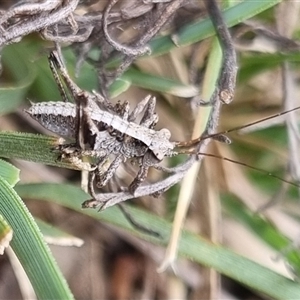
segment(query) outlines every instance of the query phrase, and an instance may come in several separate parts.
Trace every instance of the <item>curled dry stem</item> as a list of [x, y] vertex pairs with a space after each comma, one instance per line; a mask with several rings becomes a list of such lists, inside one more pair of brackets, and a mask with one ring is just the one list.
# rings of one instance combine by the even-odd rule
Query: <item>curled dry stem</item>
[[48, 0], [38, 6], [31, 4], [26, 4], [20, 5], [9, 11], [3, 15], [0, 20], [1, 31], [0, 40], [0, 47], [12, 43], [17, 42], [25, 36], [33, 32], [38, 32], [56, 24], [69, 18], [76, 8], [78, 4], [79, 0], [57, 1]]

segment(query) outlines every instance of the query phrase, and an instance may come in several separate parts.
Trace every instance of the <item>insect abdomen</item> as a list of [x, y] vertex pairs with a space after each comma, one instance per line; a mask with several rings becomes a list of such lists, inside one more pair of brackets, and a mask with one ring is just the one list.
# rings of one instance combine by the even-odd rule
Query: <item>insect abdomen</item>
[[32, 105], [29, 109], [24, 111], [27, 113], [34, 119], [40, 123], [43, 127], [61, 136], [65, 137], [74, 138], [75, 136], [75, 124], [76, 112], [75, 105], [71, 103], [59, 102], [45, 102], [41, 103], [36, 103]]

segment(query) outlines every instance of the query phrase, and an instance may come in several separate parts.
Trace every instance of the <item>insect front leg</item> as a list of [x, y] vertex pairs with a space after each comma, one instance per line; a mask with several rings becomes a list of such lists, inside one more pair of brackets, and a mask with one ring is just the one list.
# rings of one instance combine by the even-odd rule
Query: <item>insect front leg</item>
[[[68, 161], [79, 169], [81, 170], [88, 171], [90, 172], [95, 170], [100, 164], [100, 162], [104, 161], [107, 156], [107, 155], [106, 151], [102, 150], [96, 150], [98, 151], [92, 150], [85, 150], [78, 148], [76, 144], [70, 144], [68, 145], [61, 145], [55, 149], [59, 151], [60, 153], [58, 159]], [[83, 157], [98, 158], [98, 159], [97, 163], [92, 163], [83, 161]]]
[[97, 169], [95, 170], [96, 180], [96, 184], [98, 188], [100, 188], [104, 187], [107, 183], [113, 176], [115, 173], [117, 169], [123, 161], [124, 159], [124, 157], [121, 153], [119, 156], [118, 154], [110, 165], [108, 169], [103, 173], [101, 172], [101, 168], [99, 168], [103, 165], [99, 165]]
[[146, 178], [148, 173], [149, 167], [150, 166], [142, 164], [140, 167], [139, 171], [138, 171], [137, 175], [129, 186], [128, 189], [133, 196], [136, 190]]
[[[91, 195], [92, 199], [90, 200], [85, 201], [82, 205], [83, 208], [99, 208], [101, 211], [101, 207], [105, 204], [106, 201], [101, 200], [101, 194], [95, 192], [95, 184], [98, 188], [99, 187], [106, 185], [107, 181], [112, 178], [115, 172], [110, 172], [108, 169], [106, 172], [102, 172], [101, 168], [103, 168], [103, 165], [105, 160], [101, 161], [103, 162], [99, 161], [97, 167], [94, 171], [90, 172], [89, 171], [88, 182], [88, 193]], [[110, 166], [110, 169], [114, 163], [117, 164], [116, 158]], [[102, 184], [102, 186], [98, 186], [100, 185], [98, 184]]]
[[90, 200], [88, 200], [82, 203], [82, 207], [85, 208], [95, 208], [100, 206], [99, 210], [100, 209], [101, 211], [101, 206], [106, 202], [101, 200], [99, 196], [95, 191], [94, 187], [94, 183], [96, 179], [96, 172], [89, 172], [88, 185], [88, 193], [91, 195], [92, 199]]
[[149, 167], [150, 167], [157, 164], [159, 161], [153, 154], [150, 150], [148, 150], [142, 159], [142, 162], [139, 170], [136, 176], [128, 188], [129, 192], [134, 195], [134, 194], [136, 190], [146, 178], [148, 173]]

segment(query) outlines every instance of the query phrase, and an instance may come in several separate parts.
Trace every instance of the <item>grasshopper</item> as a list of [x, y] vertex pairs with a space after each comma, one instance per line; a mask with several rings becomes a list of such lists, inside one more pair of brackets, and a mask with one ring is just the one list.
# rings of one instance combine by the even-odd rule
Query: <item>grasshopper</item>
[[[182, 146], [179, 142], [173, 142], [169, 140], [171, 136], [170, 131], [165, 128], [158, 131], [154, 129], [159, 117], [154, 113], [156, 101], [154, 97], [147, 96], [130, 112], [129, 102], [118, 103], [114, 106], [102, 96], [96, 93], [90, 93], [79, 88], [69, 76], [65, 67], [57, 51], [52, 51], [49, 57], [50, 67], [65, 102], [34, 103], [26, 112], [47, 129], [61, 136], [75, 139], [75, 144], [59, 145], [60, 158], [69, 160], [78, 167], [92, 172], [91, 181], [96, 181], [97, 187], [104, 187], [112, 177], [121, 163], [133, 158], [139, 162], [140, 168], [135, 178], [128, 188], [132, 195], [146, 177], [150, 167], [160, 168], [158, 164], [167, 156], [178, 155], [174, 148]], [[88, 156], [96, 159], [96, 163], [92, 166], [82, 161], [82, 156]], [[111, 154], [115, 156], [107, 170], [103, 172], [103, 164]], [[67, 102], [68, 96], [59, 77], [61, 77], [75, 103]], [[137, 117], [144, 111], [139, 123], [137, 123]]]
[[[89, 191], [94, 199], [98, 198], [93, 187], [94, 183], [100, 188], [106, 185], [113, 176], [120, 165], [128, 159], [137, 160], [140, 166], [137, 175], [127, 189], [133, 195], [137, 189], [147, 176], [149, 168], [153, 167], [162, 170], [168, 170], [158, 165], [164, 158], [182, 153], [203, 155], [195, 150], [197, 144], [207, 138], [212, 138], [222, 142], [231, 143], [226, 134], [236, 129], [201, 137], [187, 142], [170, 141], [171, 134], [169, 130], [164, 128], [158, 131], [154, 129], [158, 121], [158, 117], [154, 110], [156, 102], [154, 97], [148, 96], [141, 101], [130, 114], [130, 107], [128, 102], [113, 104], [96, 92], [90, 93], [79, 88], [69, 76], [57, 52], [52, 51], [49, 58], [50, 67], [57, 83], [64, 101], [58, 102], [37, 103], [32, 105], [26, 112], [47, 129], [63, 137], [75, 139], [75, 143], [61, 145], [57, 148], [60, 152], [60, 158], [69, 160], [79, 168], [90, 171]], [[67, 102], [68, 96], [59, 77], [61, 77], [68, 91], [75, 103]], [[81, 158], [85, 156], [95, 159], [93, 164], [83, 162]], [[103, 171], [105, 162], [113, 155], [113, 160], [107, 169]], [[270, 117], [271, 119], [280, 114]], [[138, 123], [137, 118], [141, 119]]]

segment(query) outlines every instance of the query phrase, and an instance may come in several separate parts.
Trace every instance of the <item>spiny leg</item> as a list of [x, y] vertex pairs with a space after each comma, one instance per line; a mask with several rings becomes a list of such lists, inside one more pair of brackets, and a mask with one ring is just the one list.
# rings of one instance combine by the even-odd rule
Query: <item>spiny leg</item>
[[50, 69], [52, 73], [54, 79], [57, 85], [61, 96], [64, 102], [68, 102], [68, 99], [67, 94], [65, 90], [62, 82], [59, 75], [57, 70], [54, 64], [52, 59], [49, 56], [49, 63]]
[[159, 162], [159, 160], [153, 155], [152, 151], [148, 150], [145, 154], [142, 159], [141, 165], [138, 172], [136, 176], [128, 188], [130, 193], [133, 194], [136, 190], [146, 178], [148, 173], [149, 168], [158, 164]]
[[129, 116], [128, 121], [131, 122], [135, 121], [138, 115], [144, 110], [147, 105], [149, 101], [152, 97], [151, 95], [147, 95], [143, 100], [139, 102]]
[[[87, 105], [87, 99], [88, 95], [74, 83], [68, 74], [66, 69], [64, 65], [59, 51], [52, 51], [49, 56], [49, 63], [54, 77], [58, 85], [60, 91], [64, 100], [66, 101], [67, 96], [60, 78], [61, 77], [69, 90], [76, 103], [76, 131], [75, 136], [77, 145], [82, 149], [85, 149], [85, 132], [89, 130], [92, 122], [87, 123], [83, 120], [88, 114], [84, 111]], [[84, 101], [84, 103], [81, 102]]]
[[[62, 77], [64, 83], [69, 90], [73, 97], [77, 105], [80, 103], [79, 95], [84, 94], [86, 98], [104, 106], [109, 110], [113, 110], [112, 104], [105, 98], [100, 94], [95, 91], [91, 93], [84, 91], [73, 81], [69, 75], [67, 70], [63, 62], [63, 58], [58, 45], [57, 50], [51, 51], [49, 57], [49, 61], [50, 67], [53, 73], [55, 73], [54, 76], [56, 78]], [[60, 83], [57, 80], [60, 90], [62, 85], [59, 79]], [[63, 91], [63, 86], [62, 89]]]
[[96, 186], [100, 188], [106, 185], [108, 181], [112, 178], [115, 173], [117, 169], [123, 161], [123, 155], [119, 154], [121, 155], [117, 155], [107, 170], [107, 171], [102, 174], [101, 175], [100, 165], [99, 168], [95, 171], [96, 173]]
[[142, 101], [140, 101], [130, 115], [128, 119], [129, 122], [135, 121], [138, 115], [144, 110], [145, 110], [145, 112], [139, 124], [145, 127], [152, 128], [156, 125], [158, 121], [158, 117], [154, 110], [155, 110], [156, 101], [155, 97], [153, 97], [150, 95], [146, 96]]
[[77, 123], [78, 127], [78, 144], [79, 144], [81, 148], [85, 148], [85, 145], [89, 145], [90, 149], [94, 149], [96, 140], [99, 135], [99, 130], [98, 128], [92, 119], [90, 113], [88, 105], [88, 99], [87, 95], [83, 94], [82, 94], [78, 96], [79, 102], [77, 106], [77, 113], [78, 119]]
[[91, 172], [89, 173], [88, 186], [88, 192], [91, 196], [94, 199], [85, 201], [82, 205], [83, 208], [95, 208], [100, 205], [100, 210], [101, 208], [101, 203], [105, 203], [105, 201], [101, 202], [101, 200], [96, 193], [94, 188], [94, 184], [96, 177], [96, 172]]
[[[145, 112], [140, 122], [140, 125], [143, 126], [150, 128], [155, 126], [158, 120], [158, 116], [156, 115], [155, 110], [156, 101], [155, 97], [146, 97], [143, 101], [139, 103], [139, 109], [135, 110], [140, 113], [146, 106]], [[157, 159], [154, 157], [151, 151], [147, 151], [142, 159], [142, 163], [136, 176], [128, 188], [129, 192], [132, 194], [134, 194], [136, 190], [146, 178], [148, 173], [149, 167], [153, 165], [158, 163]]]
[[140, 167], [138, 172], [137, 175], [129, 186], [128, 189], [133, 196], [136, 190], [146, 178], [148, 173], [149, 167], [150, 166], [146, 165], [142, 164]]
[[83, 92], [83, 90], [78, 87], [75, 83], [70, 77], [65, 66], [64, 65], [62, 59], [59, 55], [57, 51], [52, 51], [49, 56], [49, 61], [51, 65], [52, 63], [51, 69], [56, 69], [56, 73], [58, 74], [57, 70], [59, 70], [59, 72], [61, 75], [64, 81], [64, 82], [69, 89], [75, 100], [77, 100], [77, 96]]
[[122, 117], [123, 120], [128, 120], [129, 116], [129, 114], [130, 106], [128, 101], [124, 101], [122, 104], [119, 100], [114, 107], [114, 111], [118, 116]]
[[[88, 186], [88, 190], [93, 199], [87, 200], [82, 203], [82, 208], [99, 208], [100, 211], [106, 201], [101, 201], [98, 194], [96, 194], [94, 188], [93, 183], [95, 179], [95, 173], [91, 172], [89, 177]], [[152, 236], [160, 237], [160, 234], [150, 229], [145, 227], [137, 222], [131, 215], [125, 207], [125, 205], [121, 203], [120, 203], [116, 206], [118, 206], [125, 217], [132, 226], [138, 230], [147, 234], [154, 235]]]
[[158, 121], [158, 117], [156, 113], [155, 114], [156, 99], [155, 97], [151, 97], [147, 103], [145, 112], [140, 122], [140, 125], [146, 127], [151, 128], [149, 127], [154, 127]]

